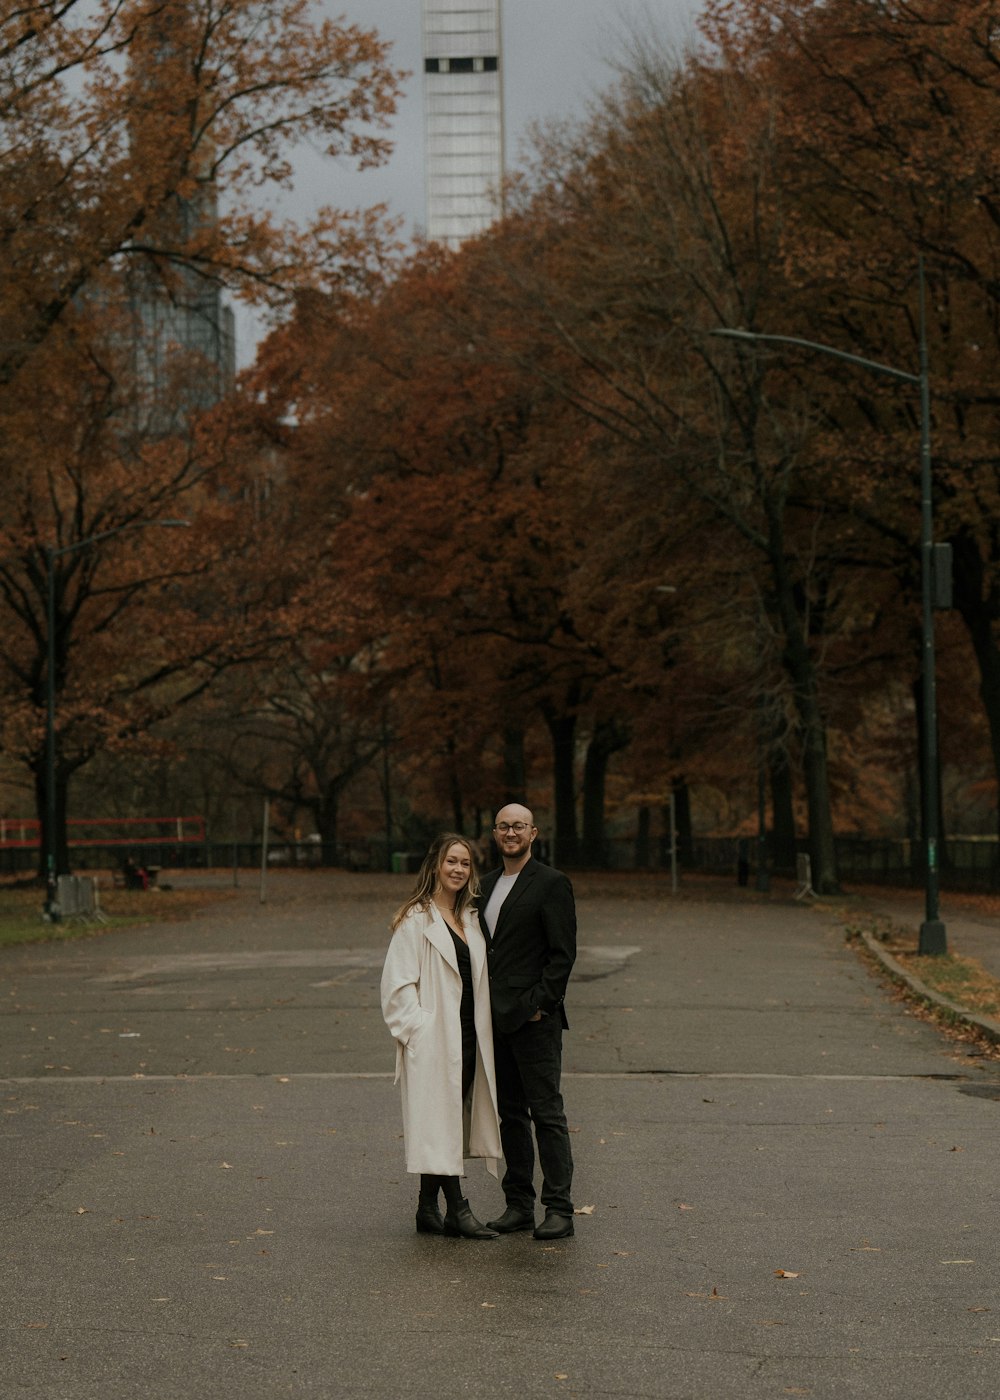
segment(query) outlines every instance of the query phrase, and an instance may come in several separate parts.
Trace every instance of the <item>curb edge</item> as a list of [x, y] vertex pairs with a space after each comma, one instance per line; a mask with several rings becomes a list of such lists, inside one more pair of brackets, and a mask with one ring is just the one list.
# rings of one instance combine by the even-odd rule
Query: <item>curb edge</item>
[[947, 1021], [963, 1023], [994, 1044], [1000, 1045], [1000, 1020], [974, 1013], [934, 991], [906, 969], [893, 955], [889, 953], [869, 931], [861, 930], [861, 937], [866, 947], [876, 958], [891, 978], [905, 987], [921, 1002], [943, 1013]]

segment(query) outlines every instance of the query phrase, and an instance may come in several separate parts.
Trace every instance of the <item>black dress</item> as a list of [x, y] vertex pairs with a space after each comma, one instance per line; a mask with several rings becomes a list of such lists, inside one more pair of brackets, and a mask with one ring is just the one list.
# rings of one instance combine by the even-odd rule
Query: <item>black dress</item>
[[462, 1096], [464, 1101], [474, 1080], [476, 1053], [476, 1040], [471, 956], [467, 944], [449, 927], [458, 960], [459, 969], [462, 980], [462, 994], [460, 1008], [460, 1016], [462, 1039]]

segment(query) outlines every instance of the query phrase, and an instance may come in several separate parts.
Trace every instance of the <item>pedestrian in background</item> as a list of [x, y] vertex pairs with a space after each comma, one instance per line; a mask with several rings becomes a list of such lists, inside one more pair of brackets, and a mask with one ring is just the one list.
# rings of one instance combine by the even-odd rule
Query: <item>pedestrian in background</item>
[[[504, 864], [483, 878], [479, 898], [480, 920], [487, 942], [493, 1019], [496, 1078], [505, 1171], [502, 1183], [507, 1210], [488, 1226], [502, 1233], [533, 1229], [535, 1239], [553, 1240], [574, 1234], [572, 1188], [573, 1163], [561, 1091], [561, 1034], [568, 1026], [564, 1008], [565, 992], [576, 954], [576, 919], [573, 889], [568, 877], [531, 857], [537, 833], [531, 811], [520, 804], [509, 804], [498, 811], [493, 833]], [[543, 1178], [541, 1196], [545, 1219], [535, 1227], [535, 1142]]]
[[[478, 923], [475, 901], [478, 890], [470, 841], [452, 832], [437, 837], [422, 865], [414, 891], [395, 915], [381, 982], [383, 1017], [396, 1042], [396, 1082], [400, 1083], [407, 1172], [420, 1175], [416, 1231], [495, 1240], [497, 1232], [484, 1226], [473, 1214], [460, 1186], [466, 1158], [484, 1158], [494, 1177], [502, 1149], [500, 1144], [485, 940]], [[446, 1212], [442, 1219], [438, 1199], [443, 1190]]]

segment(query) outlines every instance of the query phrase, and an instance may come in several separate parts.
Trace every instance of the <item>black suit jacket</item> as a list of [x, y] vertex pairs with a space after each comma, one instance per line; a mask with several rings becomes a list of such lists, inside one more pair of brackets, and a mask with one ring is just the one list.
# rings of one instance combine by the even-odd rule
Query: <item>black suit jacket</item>
[[487, 903], [502, 872], [500, 868], [483, 877], [479, 902], [480, 920], [486, 941], [494, 1023], [499, 1031], [511, 1034], [540, 1010], [546, 1015], [558, 1015], [564, 1028], [568, 1027], [564, 1009], [565, 992], [576, 954], [576, 913], [572, 886], [567, 876], [531, 858], [522, 869], [501, 908], [494, 936], [490, 935], [484, 916]]

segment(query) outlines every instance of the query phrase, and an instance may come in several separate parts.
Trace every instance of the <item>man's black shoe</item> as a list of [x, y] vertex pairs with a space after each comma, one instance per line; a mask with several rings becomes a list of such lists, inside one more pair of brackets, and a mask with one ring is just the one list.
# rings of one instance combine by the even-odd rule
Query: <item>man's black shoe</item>
[[534, 1229], [533, 1234], [534, 1238], [545, 1240], [555, 1240], [574, 1235], [574, 1224], [572, 1216], [552, 1211], [547, 1211], [543, 1222]]
[[508, 1206], [502, 1216], [495, 1220], [487, 1222], [488, 1228], [503, 1234], [532, 1229], [535, 1223], [533, 1210], [515, 1206]]

